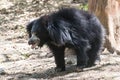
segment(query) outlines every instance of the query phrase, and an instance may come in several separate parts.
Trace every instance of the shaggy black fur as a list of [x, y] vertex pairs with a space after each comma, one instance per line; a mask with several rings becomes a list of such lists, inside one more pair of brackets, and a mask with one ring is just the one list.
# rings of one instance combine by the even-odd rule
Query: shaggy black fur
[[65, 8], [53, 13], [52, 14], [43, 16], [31, 22], [27, 26], [27, 30], [29, 34], [30, 40], [29, 39], [29, 44], [34, 45], [37, 40], [33, 39], [34, 38], [30, 35], [34, 33], [39, 40], [38, 41], [39, 42], [38, 46], [42, 47], [46, 43], [53, 52], [55, 58], [56, 68], [57, 69], [64, 72], [65, 68], [64, 51], [66, 47], [74, 49], [76, 53], [77, 57], [77, 67], [82, 68], [86, 67], [90, 67], [94, 65], [95, 61], [99, 56], [99, 52], [101, 49], [103, 43], [104, 35], [104, 30], [102, 25], [96, 16], [85, 11], [80, 10], [72, 8]]

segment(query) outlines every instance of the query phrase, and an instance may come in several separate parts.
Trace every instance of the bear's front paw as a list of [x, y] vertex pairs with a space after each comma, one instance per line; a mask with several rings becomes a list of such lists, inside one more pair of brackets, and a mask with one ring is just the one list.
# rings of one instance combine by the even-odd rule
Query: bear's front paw
[[65, 68], [61, 68], [57, 67], [55, 69], [56, 72], [60, 72], [65, 71]]

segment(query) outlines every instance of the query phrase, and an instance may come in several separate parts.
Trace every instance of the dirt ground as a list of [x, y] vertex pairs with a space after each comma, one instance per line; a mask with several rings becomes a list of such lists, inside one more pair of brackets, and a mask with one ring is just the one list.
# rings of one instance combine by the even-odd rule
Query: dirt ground
[[[106, 51], [101, 54], [101, 61], [99, 65], [89, 68], [85, 68], [83, 72], [76, 72], [75, 69], [75, 56], [70, 57], [70, 58], [66, 58], [66, 62], [68, 59], [74, 62], [71, 63], [73, 64], [66, 64], [66, 66], [67, 70], [64, 72], [59, 72], [59, 73], [54, 71], [55, 63], [54, 64], [54, 59], [55, 58], [46, 56], [47, 54], [51, 54], [51, 51], [45, 46], [41, 49], [32, 50], [28, 44], [27, 43], [27, 35], [25, 30], [25, 26], [29, 21], [29, 20], [34, 18], [36, 16], [32, 15], [34, 14], [31, 9], [30, 13], [29, 11], [31, 8], [26, 12], [23, 12], [27, 10], [25, 9], [18, 9], [20, 8], [11, 2], [7, 2], [7, 0], [2, 0], [0, 2], [1, 7], [0, 8], [0, 80], [120, 80], [120, 55], [112, 54], [111, 54], [107, 52]], [[18, 4], [21, 5], [21, 4], [22, 3]], [[13, 8], [14, 6], [14, 10]]]

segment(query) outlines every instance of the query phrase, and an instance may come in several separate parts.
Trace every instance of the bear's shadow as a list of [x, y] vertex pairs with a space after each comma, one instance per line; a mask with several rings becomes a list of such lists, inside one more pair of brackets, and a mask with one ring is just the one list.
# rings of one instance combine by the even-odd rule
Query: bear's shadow
[[53, 69], [55, 68], [51, 68], [39, 73], [35, 73], [31, 74], [31, 77], [33, 78], [37, 78], [41, 79], [39, 78], [47, 79], [59, 76], [67, 75], [66, 74], [75, 72], [75, 67], [77, 66], [73, 65], [68, 66], [66, 67], [66, 71], [61, 72], [57, 72]]
[[[31, 78], [36, 78], [41, 79], [39, 78], [46, 79], [53, 78], [59, 76], [63, 76], [67, 74], [76, 72], [77, 74], [76, 67], [75, 65], [71, 65], [66, 67], [66, 71], [61, 72], [57, 72], [53, 69], [55, 68], [51, 68], [42, 72], [38, 73], [34, 73], [30, 74]], [[85, 68], [83, 72], [89, 71], [92, 70], [101, 70], [102, 67], [106, 67], [112, 65], [116, 65], [114, 64], [107, 63], [105, 64], [96, 66], [89, 68]]]
[[101, 68], [107, 67], [112, 65], [116, 65], [118, 63], [105, 63], [107, 64], [103, 64], [88, 68], [85, 68], [83, 71], [83, 72], [78, 72], [74, 69], [76, 69], [76, 66], [74, 65], [70, 65], [66, 67], [66, 71], [62, 72], [56, 72], [53, 67], [44, 71], [31, 73], [22, 73], [8, 74], [10, 76], [16, 76], [17, 78], [21, 78], [21, 80], [26, 79], [27, 79], [27, 80], [32, 78], [33, 79], [48, 79], [60, 76], [62, 76], [66, 75], [70, 73], [79, 73], [77, 74], [82, 73], [86, 72], [84, 73], [87, 74], [85, 73], [92, 70], [99, 71], [103, 70]]

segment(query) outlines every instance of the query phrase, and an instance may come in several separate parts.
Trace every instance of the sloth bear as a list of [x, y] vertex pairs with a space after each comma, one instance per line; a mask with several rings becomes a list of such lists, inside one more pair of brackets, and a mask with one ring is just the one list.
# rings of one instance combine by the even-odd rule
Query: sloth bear
[[27, 25], [27, 31], [29, 35], [29, 39], [28, 44], [31, 45], [32, 48], [34, 48], [37, 46], [41, 47], [45, 44], [48, 45], [48, 46], [53, 53], [55, 60], [56, 66], [55, 70], [58, 71], [65, 71], [65, 67], [64, 52], [65, 48], [75, 49], [75, 52], [77, 60], [77, 69], [81, 71], [84, 68], [93, 66], [97, 58], [99, 58], [99, 54], [101, 50], [103, 44], [104, 36], [104, 29], [97, 17], [90, 13], [86, 11], [80, 10], [73, 8], [64, 8], [52, 13], [48, 15], [45, 15], [31, 22]]

